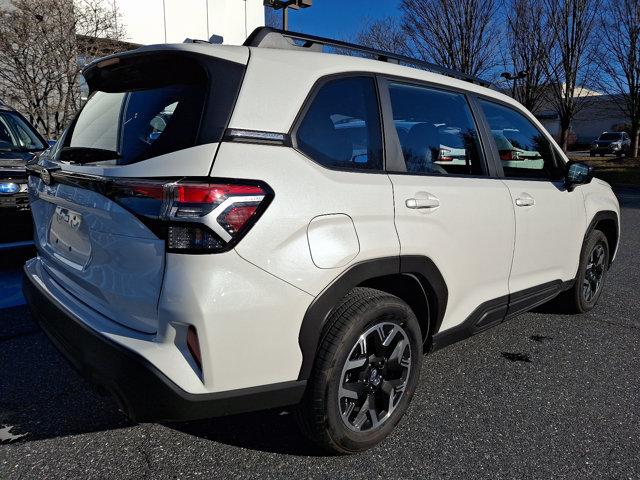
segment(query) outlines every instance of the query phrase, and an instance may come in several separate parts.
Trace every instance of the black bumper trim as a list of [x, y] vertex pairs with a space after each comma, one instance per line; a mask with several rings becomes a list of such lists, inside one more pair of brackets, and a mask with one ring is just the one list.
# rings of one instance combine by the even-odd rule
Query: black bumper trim
[[23, 281], [23, 293], [37, 322], [54, 344], [81, 375], [111, 392], [127, 415], [134, 421], [185, 421], [293, 405], [300, 402], [306, 387], [306, 381], [292, 381], [216, 393], [194, 394], [184, 391], [163, 374], [146, 359], [94, 331], [59, 307], [56, 300], [33, 281], [26, 269]]

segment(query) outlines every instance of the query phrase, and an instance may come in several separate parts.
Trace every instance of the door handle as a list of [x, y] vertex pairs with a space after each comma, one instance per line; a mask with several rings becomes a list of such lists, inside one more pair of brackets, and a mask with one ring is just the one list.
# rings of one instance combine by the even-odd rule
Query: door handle
[[440, 201], [436, 197], [430, 196], [427, 198], [412, 198], [406, 199], [405, 204], [407, 208], [414, 209], [431, 209], [436, 208], [440, 206]]
[[535, 200], [532, 196], [527, 193], [522, 193], [515, 201], [516, 206], [522, 207], [533, 206], [535, 205]]

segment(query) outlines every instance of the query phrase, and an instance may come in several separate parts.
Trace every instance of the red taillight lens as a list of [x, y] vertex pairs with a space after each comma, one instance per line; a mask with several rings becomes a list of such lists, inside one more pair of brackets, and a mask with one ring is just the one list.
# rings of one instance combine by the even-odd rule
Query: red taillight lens
[[240, 206], [234, 206], [220, 216], [218, 222], [229, 232], [234, 233], [240, 231], [244, 226], [252, 217], [255, 213], [259, 205], [242, 205]]
[[170, 182], [139, 180], [123, 180], [112, 185], [109, 196], [145, 220], [168, 225], [165, 230], [168, 251], [188, 253], [213, 253], [230, 249], [248, 231], [251, 225], [270, 201], [272, 195], [267, 186], [256, 183], [205, 183], [184, 181]]
[[503, 161], [510, 161], [514, 159], [513, 154], [514, 153], [510, 150], [501, 150], [499, 151], [500, 159]]
[[444, 161], [448, 162], [453, 160], [453, 157], [449, 155], [451, 151], [449, 149], [441, 148], [440, 151], [438, 160], [440, 161]]

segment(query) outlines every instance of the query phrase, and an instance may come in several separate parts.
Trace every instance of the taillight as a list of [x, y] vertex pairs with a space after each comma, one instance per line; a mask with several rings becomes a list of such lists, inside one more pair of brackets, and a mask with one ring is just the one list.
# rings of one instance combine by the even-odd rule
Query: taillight
[[177, 253], [213, 253], [225, 251], [232, 248], [251, 227], [267, 206], [273, 195], [267, 186], [258, 182], [195, 182], [191, 181], [167, 182], [148, 180], [128, 180], [115, 181], [110, 187], [108, 195], [121, 205], [134, 213], [158, 233], [163, 235], [167, 243], [167, 251]]
[[449, 155], [452, 152], [448, 149], [444, 148], [440, 148], [439, 156], [438, 159], [439, 161], [448, 162], [453, 160], [453, 157]]
[[521, 160], [518, 151], [508, 150], [499, 150], [500, 159], [503, 161], [514, 161]]

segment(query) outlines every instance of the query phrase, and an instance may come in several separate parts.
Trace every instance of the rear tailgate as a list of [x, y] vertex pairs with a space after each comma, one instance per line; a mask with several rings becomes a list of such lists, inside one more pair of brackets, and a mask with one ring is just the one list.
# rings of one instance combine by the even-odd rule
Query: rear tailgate
[[30, 168], [29, 191], [35, 227], [35, 241], [41, 261], [47, 273], [61, 286], [80, 300], [109, 318], [131, 328], [153, 334], [158, 328], [157, 307], [162, 285], [165, 257], [165, 241], [152, 226], [160, 215], [161, 201], [144, 195], [158, 188], [154, 180], [163, 182], [207, 176], [234, 105], [248, 58], [248, 49], [205, 45], [149, 47], [97, 62], [84, 72], [92, 93], [88, 101], [51, 152]]

